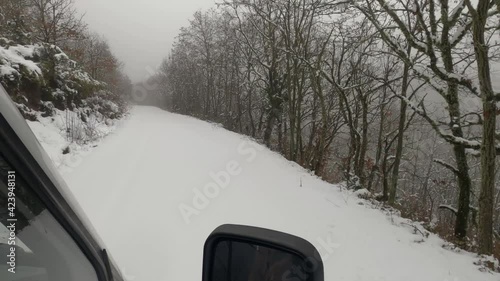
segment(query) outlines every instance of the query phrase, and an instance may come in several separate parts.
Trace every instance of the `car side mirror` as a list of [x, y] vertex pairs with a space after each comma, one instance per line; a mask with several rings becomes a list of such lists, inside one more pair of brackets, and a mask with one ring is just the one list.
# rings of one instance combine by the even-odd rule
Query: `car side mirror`
[[223, 225], [214, 230], [206, 241], [204, 249], [203, 272], [203, 281], [324, 281], [324, 274], [323, 263], [319, 253], [313, 245], [304, 239], [285, 233], [261, 228], [237, 225]]

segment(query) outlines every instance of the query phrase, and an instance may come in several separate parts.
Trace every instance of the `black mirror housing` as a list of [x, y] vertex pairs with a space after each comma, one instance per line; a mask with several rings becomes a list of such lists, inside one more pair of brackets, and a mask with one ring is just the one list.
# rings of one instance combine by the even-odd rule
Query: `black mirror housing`
[[285, 233], [272, 230], [248, 226], [226, 224], [219, 227], [213, 231], [205, 242], [203, 264], [203, 281], [324, 281], [324, 273], [323, 262], [319, 253], [313, 245], [304, 239]]

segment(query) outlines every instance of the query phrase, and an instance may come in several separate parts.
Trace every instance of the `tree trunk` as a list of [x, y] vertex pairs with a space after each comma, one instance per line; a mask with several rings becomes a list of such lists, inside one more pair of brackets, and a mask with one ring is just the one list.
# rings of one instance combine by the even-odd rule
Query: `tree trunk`
[[266, 125], [263, 138], [266, 145], [266, 146], [270, 147], [271, 141], [272, 132], [275, 124], [276, 118], [276, 114], [274, 109], [272, 109], [269, 113], [269, 114], [266, 121]]
[[359, 153], [357, 161], [357, 168], [356, 175], [359, 177], [361, 186], [366, 189], [365, 182], [366, 184], [365, 165], [365, 160], [368, 147], [368, 129], [369, 125], [368, 118], [368, 103], [367, 98], [369, 97], [364, 96], [360, 89], [358, 93], [361, 105], [361, 119], [362, 126], [361, 131], [361, 137], [359, 149]]
[[473, 15], [473, 27], [474, 47], [478, 69], [478, 76], [483, 107], [483, 131], [481, 151], [481, 189], [479, 199], [479, 231], [478, 235], [479, 249], [479, 254], [492, 254], [493, 250], [493, 220], [494, 198], [495, 176], [495, 162], [496, 158], [495, 143], [496, 115], [497, 109], [492, 86], [487, 44], [485, 40], [485, 28], [489, 6], [489, 1], [480, 0], [478, 4], [477, 9], [477, 13]]
[[[458, 172], [457, 176], [458, 180], [459, 193], [458, 206], [458, 210], [456, 217], [454, 234], [456, 238], [463, 241], [466, 237], [468, 229], [468, 224], [470, 209], [470, 195], [472, 187], [469, 171], [468, 161], [466, 153], [466, 147], [462, 144], [453, 144], [453, 149]], [[455, 137], [463, 138], [464, 136], [462, 127], [460, 123], [461, 113], [460, 104], [458, 94], [458, 85], [454, 82], [448, 82], [447, 93], [446, 98], [450, 119], [449, 127]], [[449, 41], [443, 47], [443, 61], [447, 72], [454, 73], [454, 66]]]
[[[401, 161], [403, 149], [404, 139], [404, 134], [406, 121], [407, 103], [403, 100], [401, 100], [400, 109], [400, 115], [398, 127], [398, 131], [396, 153], [392, 170], [392, 175], [390, 181], [388, 202], [390, 205], [394, 205], [396, 200], [397, 188], [399, 177], [399, 169]], [[407, 93], [408, 85], [409, 67], [406, 63], [404, 67], [401, 96], [406, 97]], [[408, 53], [412, 50], [408, 47]]]

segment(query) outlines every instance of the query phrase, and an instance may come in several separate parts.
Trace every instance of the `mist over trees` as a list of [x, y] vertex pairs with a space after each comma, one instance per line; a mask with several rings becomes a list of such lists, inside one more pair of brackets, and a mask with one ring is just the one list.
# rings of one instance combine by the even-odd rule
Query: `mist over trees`
[[345, 182], [348, 188], [369, 190], [375, 199], [399, 209], [404, 216], [424, 223], [426, 227], [464, 248], [484, 254], [499, 254], [500, 208], [496, 156], [500, 151], [497, 123], [499, 90], [494, 88], [495, 66], [498, 60], [499, 1], [354, 0], [349, 1], [301, 0], [226, 0], [215, 9], [195, 13], [188, 26], [181, 30], [170, 54], [164, 61], [156, 80], [170, 110], [219, 123], [230, 130], [251, 136], [330, 182]]

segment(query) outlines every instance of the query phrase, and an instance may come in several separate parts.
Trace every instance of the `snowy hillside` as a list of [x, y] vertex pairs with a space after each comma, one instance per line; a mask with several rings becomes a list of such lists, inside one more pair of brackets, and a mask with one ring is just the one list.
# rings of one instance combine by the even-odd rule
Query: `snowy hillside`
[[[64, 176], [128, 279], [138, 281], [181, 280], [200, 281], [203, 244], [210, 232], [220, 225], [226, 223], [253, 225], [287, 232], [308, 239], [320, 250], [325, 264], [325, 280], [334, 281], [348, 280], [375, 281], [460, 281], [464, 280], [487, 281], [500, 280], [500, 275], [482, 271], [474, 264], [478, 259], [475, 255], [443, 248], [444, 241], [433, 235], [427, 237], [398, 217], [386, 215], [351, 193], [317, 179], [298, 166], [244, 137], [227, 131], [215, 125], [148, 107], [135, 107], [127, 119], [72, 170], [63, 169]], [[54, 159], [58, 159], [59, 148], [50, 150], [51, 145], [61, 145], [31, 123], [41, 141]]]
[[72, 59], [58, 47], [50, 44], [19, 45], [0, 37], [0, 81], [18, 107], [25, 118], [31, 120], [37, 120], [40, 114], [44, 117], [58, 115], [59, 111], [70, 110], [75, 113], [77, 118], [85, 122], [94, 117], [116, 119], [120, 118], [126, 110], [122, 97], [110, 91], [110, 85], [93, 78], [82, 66]]
[[31, 121], [27, 120], [28, 124], [39, 140], [46, 151], [50, 156], [55, 165], [62, 173], [70, 171], [80, 163], [84, 156], [91, 152], [93, 148], [97, 146], [100, 140], [101, 140], [115, 129], [117, 124], [122, 120], [115, 120], [99, 118], [95, 115], [91, 115], [85, 123], [78, 117], [78, 113], [69, 110], [63, 111], [54, 109], [54, 116], [44, 117], [38, 112], [36, 116], [37, 121]]

